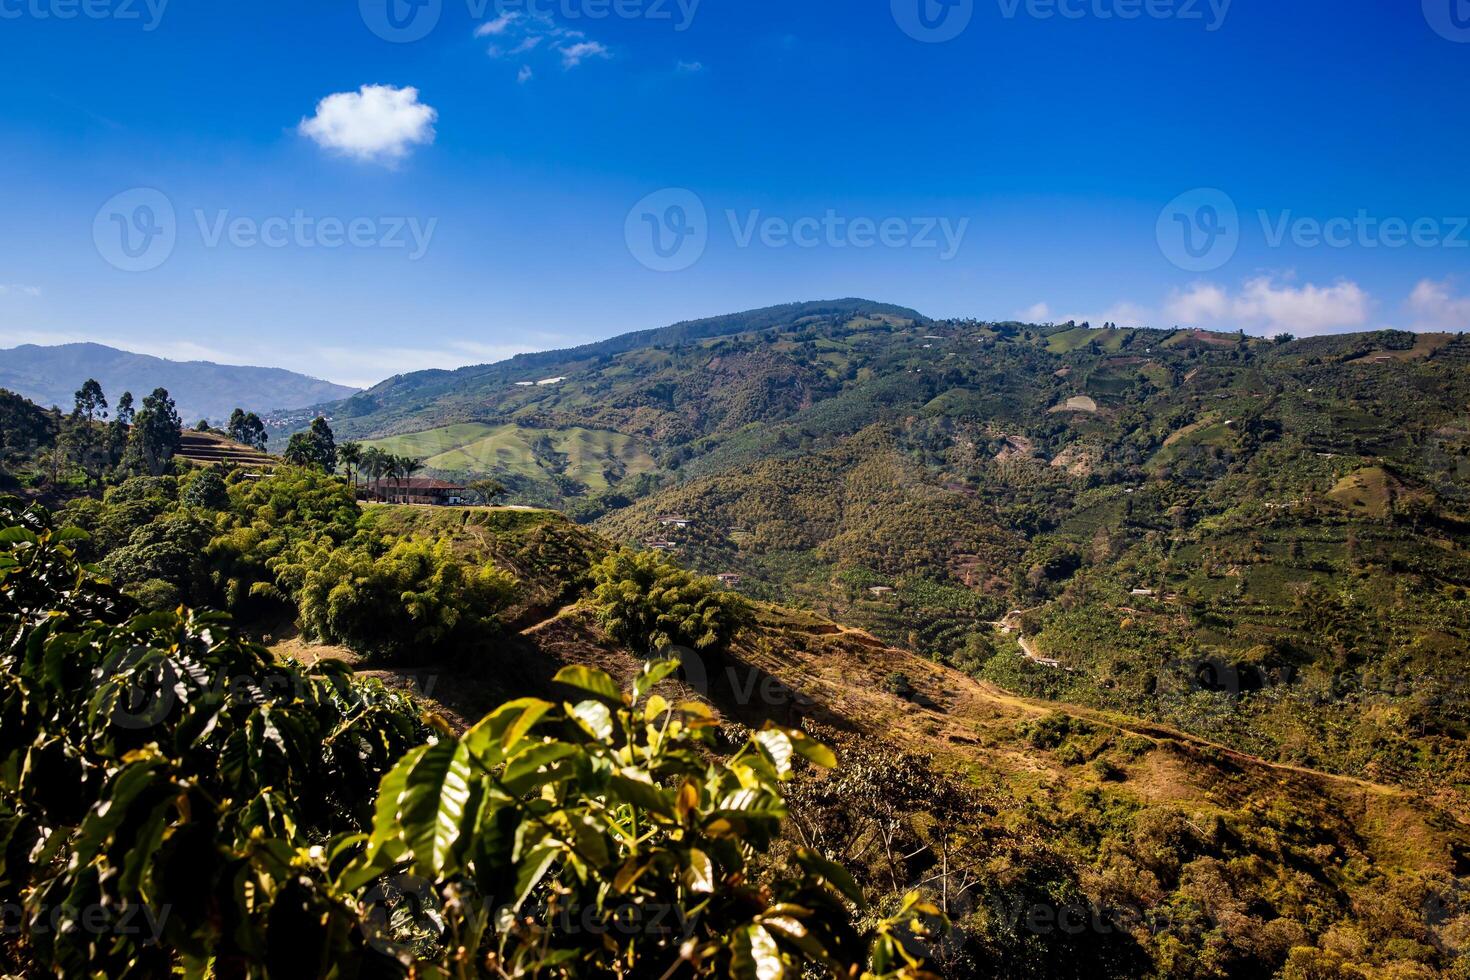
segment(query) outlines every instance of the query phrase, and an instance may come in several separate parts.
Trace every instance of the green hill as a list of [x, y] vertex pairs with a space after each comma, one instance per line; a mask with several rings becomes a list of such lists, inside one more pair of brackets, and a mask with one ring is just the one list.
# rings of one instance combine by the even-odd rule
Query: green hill
[[735, 575], [746, 594], [805, 607], [1017, 691], [1140, 715], [1277, 760], [1428, 788], [1470, 805], [1470, 693], [1456, 680], [1470, 665], [1470, 340], [1387, 332], [1277, 342], [1238, 334], [930, 319], [864, 300], [760, 310], [465, 371], [404, 376], [338, 407], [338, 431], [426, 461], [434, 471], [497, 476], [520, 502], [561, 507], [619, 541], [668, 549], [702, 572]]

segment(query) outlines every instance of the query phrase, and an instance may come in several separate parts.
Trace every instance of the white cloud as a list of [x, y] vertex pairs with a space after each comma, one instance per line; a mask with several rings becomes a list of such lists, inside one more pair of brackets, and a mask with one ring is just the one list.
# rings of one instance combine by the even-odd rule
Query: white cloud
[[1277, 283], [1268, 275], [1246, 281], [1240, 296], [1232, 304], [1232, 312], [1241, 325], [1263, 327], [1270, 331], [1288, 331], [1299, 336], [1306, 336], [1364, 327], [1369, 321], [1371, 302], [1369, 295], [1353, 281], [1341, 280], [1331, 286], [1321, 287], [1309, 283], [1298, 287]]
[[1175, 324], [1191, 325], [1222, 320], [1228, 316], [1231, 304], [1224, 288], [1205, 282], [1195, 282], [1183, 291], [1176, 289], [1169, 296], [1165, 305], [1165, 316]]
[[0, 296], [9, 295], [16, 295], [34, 298], [41, 296], [42, 292], [40, 287], [18, 284], [0, 284]]
[[516, 21], [521, 17], [520, 13], [512, 11], [504, 13], [494, 20], [484, 23], [477, 28], [474, 35], [477, 39], [489, 36], [501, 36]]
[[412, 87], [400, 88], [384, 85], [365, 85], [357, 92], [336, 93], [321, 100], [314, 117], [301, 120], [299, 131], [324, 148], [358, 160], [394, 165], [408, 155], [412, 146], [432, 144], [435, 137], [436, 110], [420, 102], [418, 89]]
[[559, 49], [562, 56], [564, 68], [569, 69], [577, 67], [586, 59], [595, 57], [600, 58], [609, 58], [609, 49], [598, 41], [584, 41]]
[[[584, 32], [563, 27], [550, 14], [533, 10], [528, 13], [506, 13], [479, 26], [474, 33], [475, 38], [491, 37], [496, 40], [487, 50], [488, 56], [498, 59], [519, 57], [538, 50], [545, 50], [560, 55], [563, 68], [570, 70], [593, 58], [611, 59], [611, 49], [599, 41], [589, 39]], [[524, 68], [518, 80], [527, 81]]]
[[[1297, 286], [1267, 274], [1246, 280], [1238, 291], [1203, 280], [1169, 292], [1159, 311], [1129, 301], [1118, 302], [1102, 313], [1053, 316], [1049, 305], [1041, 302], [1017, 315], [1021, 319], [1036, 322], [1086, 322], [1095, 327], [1110, 322], [1124, 328], [1184, 326], [1239, 329], [1259, 334], [1287, 332], [1302, 336], [1370, 328], [1374, 304], [1372, 297], [1355, 282], [1343, 279], [1325, 287], [1309, 283]], [[1408, 305], [1421, 317], [1421, 329], [1470, 329], [1470, 298], [1453, 298], [1447, 284], [1425, 281], [1416, 290]]]
[[1244, 329], [1256, 333], [1290, 332], [1301, 337], [1364, 328], [1369, 325], [1373, 304], [1371, 296], [1355, 282], [1343, 279], [1327, 287], [1309, 283], [1297, 286], [1264, 274], [1246, 281], [1234, 296], [1226, 287], [1199, 280], [1185, 289], [1172, 291], [1164, 304], [1164, 315], [1170, 323], [1185, 326], [1221, 326]]
[[522, 66], [518, 74], [517, 81], [521, 84], [525, 84], [532, 80], [534, 73], [530, 66]]
[[1409, 298], [1407, 306], [1415, 316], [1414, 329], [1428, 331], [1470, 331], [1470, 297], [1458, 297], [1452, 294], [1450, 281], [1436, 281], [1425, 279], [1418, 283]]
[[677, 65], [677, 71], [684, 73], [699, 73], [705, 71], [705, 66], [700, 61], [679, 61]]

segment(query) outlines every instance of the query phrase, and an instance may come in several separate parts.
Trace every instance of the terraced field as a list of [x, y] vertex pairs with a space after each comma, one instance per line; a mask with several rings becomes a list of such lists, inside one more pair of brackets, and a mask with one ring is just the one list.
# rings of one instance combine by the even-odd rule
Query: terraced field
[[534, 428], [511, 424], [462, 423], [416, 433], [368, 441], [363, 445], [423, 460], [430, 469], [449, 472], [505, 476], [509, 475], [543, 481], [558, 476], [576, 481], [597, 492], [654, 469], [654, 460], [637, 438], [620, 433], [576, 427], [563, 430]]

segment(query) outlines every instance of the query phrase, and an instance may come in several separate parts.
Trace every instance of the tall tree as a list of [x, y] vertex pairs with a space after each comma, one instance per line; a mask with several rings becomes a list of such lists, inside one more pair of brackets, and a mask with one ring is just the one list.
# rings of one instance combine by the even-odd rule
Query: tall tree
[[318, 416], [308, 431], [295, 433], [290, 439], [284, 458], [293, 465], [315, 467], [330, 473], [335, 471], [338, 457], [333, 434], [325, 419]]
[[506, 486], [495, 479], [482, 479], [469, 484], [468, 489], [479, 497], [482, 503], [487, 506], [492, 504], [494, 500], [508, 492]]
[[158, 388], [143, 401], [142, 409], [137, 413], [129, 435], [128, 451], [135, 464], [154, 476], [160, 476], [165, 472], [181, 444], [181, 422], [175, 403], [165, 388]]
[[108, 450], [111, 466], [117, 466], [122, 462], [125, 456], [131, 427], [135, 419], [134, 400], [131, 392], [125, 391], [118, 400], [115, 413], [108, 430]]
[[335, 472], [337, 464], [337, 451], [334, 434], [327, 421], [324, 417], [318, 416], [313, 422], [310, 429], [310, 434], [316, 448], [317, 464], [329, 473]]
[[415, 474], [424, 469], [424, 461], [417, 459], [408, 457], [404, 457], [401, 461], [401, 471], [405, 480], [412, 480]]
[[74, 417], [91, 422], [107, 418], [108, 403], [100, 383], [94, 379], [88, 379], [75, 394]]
[[338, 457], [347, 470], [350, 484], [356, 489], [358, 469], [363, 460], [363, 449], [360, 443], [349, 442], [343, 444], [338, 450]]
[[314, 467], [319, 465], [319, 457], [316, 443], [309, 433], [299, 432], [292, 435], [283, 456], [286, 462], [294, 466], [307, 467]]
[[248, 413], [237, 407], [230, 417], [227, 430], [228, 436], [238, 442], [261, 451], [265, 450], [268, 439], [264, 424], [258, 415], [252, 411]]

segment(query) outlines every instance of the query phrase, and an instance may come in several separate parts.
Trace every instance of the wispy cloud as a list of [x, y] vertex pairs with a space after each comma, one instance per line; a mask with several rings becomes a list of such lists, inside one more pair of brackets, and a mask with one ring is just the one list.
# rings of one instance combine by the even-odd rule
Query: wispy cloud
[[494, 20], [482, 24], [475, 30], [474, 37], [479, 38], [491, 36], [499, 36], [505, 33], [522, 15], [518, 12], [507, 12], [502, 14]]
[[[1372, 324], [1375, 299], [1357, 283], [1343, 278], [1327, 285], [1292, 282], [1290, 276], [1259, 275], [1246, 280], [1236, 289], [1203, 280], [1169, 293], [1158, 308], [1129, 301], [1120, 302], [1096, 315], [1069, 315], [1056, 318], [1056, 322], [1088, 322], [1095, 327], [1110, 322], [1126, 328], [1179, 326], [1240, 329], [1259, 334], [1287, 332], [1303, 336], [1368, 329]], [[1470, 320], [1470, 300], [1455, 300], [1443, 284], [1421, 283], [1410, 306], [1428, 321], [1449, 322], [1461, 313]], [[1050, 307], [1043, 302], [1019, 313], [1020, 318], [1040, 323], [1050, 319]]]
[[[548, 13], [533, 10], [529, 12], [508, 12], [479, 25], [474, 32], [475, 38], [492, 38], [493, 42], [486, 51], [490, 57], [499, 59], [518, 58], [541, 51], [560, 56], [563, 70], [572, 70], [593, 59], [611, 59], [612, 53], [608, 46], [587, 36], [583, 31], [565, 28]], [[529, 65], [522, 68], [517, 80], [524, 84], [535, 76]]]
[[1426, 279], [1419, 282], [1409, 297], [1407, 307], [1414, 316], [1414, 329], [1426, 331], [1470, 331], [1470, 297], [1453, 294], [1451, 280], [1437, 281]]
[[580, 42], [558, 49], [562, 56], [563, 67], [569, 69], [577, 67], [585, 60], [589, 58], [609, 58], [609, 51], [607, 47], [599, 42], [593, 41]]
[[677, 70], [682, 73], [691, 74], [700, 73], [704, 71], [705, 67], [702, 62], [696, 61], [679, 61], [677, 64]]
[[43, 294], [40, 287], [18, 284], [0, 284], [0, 296], [6, 296], [15, 295], [33, 298], [39, 297]]

